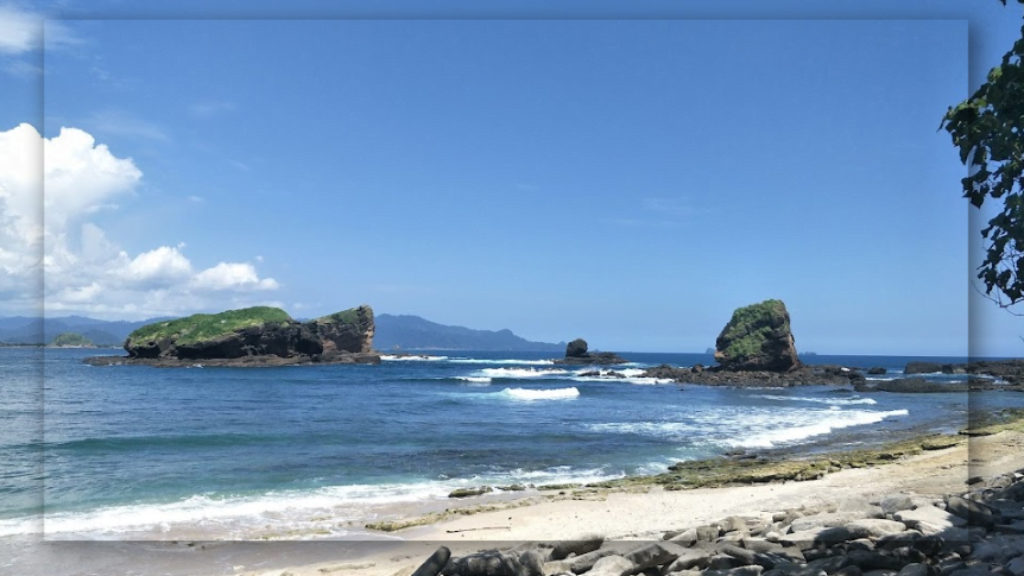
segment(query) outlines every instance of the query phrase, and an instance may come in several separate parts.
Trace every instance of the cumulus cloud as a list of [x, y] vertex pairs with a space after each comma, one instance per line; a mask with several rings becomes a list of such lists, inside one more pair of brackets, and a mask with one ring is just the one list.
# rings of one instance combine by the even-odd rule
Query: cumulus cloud
[[133, 255], [120, 248], [89, 218], [101, 209], [115, 205], [116, 199], [132, 195], [144, 176], [131, 158], [119, 158], [85, 131], [63, 127], [58, 136], [46, 140], [28, 123], [0, 133], [0, 313], [33, 313], [42, 300], [48, 310], [127, 318], [186, 313], [201, 309], [251, 305], [253, 294], [279, 289], [279, 284], [272, 278], [261, 278], [252, 263], [221, 262], [211, 268], [197, 270], [184, 252], [185, 244], [159, 246]]

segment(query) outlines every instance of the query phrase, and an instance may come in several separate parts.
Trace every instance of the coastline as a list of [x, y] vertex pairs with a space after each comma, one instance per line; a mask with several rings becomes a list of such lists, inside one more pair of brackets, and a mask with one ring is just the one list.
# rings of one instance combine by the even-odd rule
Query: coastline
[[622, 480], [617, 487], [602, 489], [585, 488], [556, 490], [518, 497], [507, 495], [447, 502], [448, 514], [404, 508], [405, 520], [424, 520], [423, 525], [361, 539], [325, 540], [313, 534], [295, 534], [293, 539], [273, 541], [23, 542], [6, 567], [0, 562], [0, 573], [25, 574], [156, 574], [204, 576], [322, 576], [326, 574], [354, 574], [358, 576], [408, 576], [441, 545], [449, 547], [455, 557], [485, 549], [504, 548], [527, 542], [555, 542], [599, 535], [612, 542], [661, 541], [665, 533], [684, 530], [735, 515], [773, 514], [792, 510], [837, 510], [900, 493], [916, 499], [937, 499], [966, 491], [970, 478], [989, 478], [1024, 469], [1024, 418], [1016, 412], [1008, 421], [977, 427], [965, 434], [927, 438], [957, 440], [944, 447], [903, 453], [892, 458], [881, 457], [869, 465], [848, 467], [801, 481], [742, 482], [733, 485], [670, 490], [655, 482], [658, 477], [637, 477]]
[[[454, 557], [484, 549], [513, 547], [524, 543], [574, 540], [599, 535], [610, 541], [661, 541], [665, 533], [679, 531], [735, 515], [771, 514], [800, 508], [806, 511], [833, 511], [900, 494], [924, 501], [965, 492], [969, 480], [978, 477], [990, 478], [1024, 469], [1024, 433], [1019, 426], [989, 435], [970, 437], [956, 445], [906, 456], [878, 466], [845, 469], [811, 480], [671, 491], [658, 486], [637, 487], [600, 494], [567, 490], [535, 502], [512, 502], [507, 506], [471, 514], [453, 514], [441, 520], [394, 533], [403, 539], [391, 545], [367, 543], [360, 549], [341, 551], [333, 560], [254, 568], [240, 563], [232, 573], [247, 576], [320, 576], [333, 573], [366, 576], [410, 575], [440, 544], [450, 548]], [[203, 576], [213, 576], [227, 572], [209, 571]]]

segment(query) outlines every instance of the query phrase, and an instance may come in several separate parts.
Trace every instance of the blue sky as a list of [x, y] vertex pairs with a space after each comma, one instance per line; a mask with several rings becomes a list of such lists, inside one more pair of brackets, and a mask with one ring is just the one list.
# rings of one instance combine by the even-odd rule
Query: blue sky
[[[771, 17], [751, 4], [731, 3], [718, 11], [659, 13], [654, 3], [639, 4], [632, 13], [608, 3], [551, 13], [525, 4], [518, 12], [440, 4], [433, 16], [468, 15], [463, 20], [282, 20], [279, 16], [423, 16], [423, 8], [390, 3], [375, 14], [324, 12], [297, 2], [288, 13], [253, 3], [212, 15], [272, 17], [263, 20], [115, 19], [198, 15], [190, 2], [152, 14], [114, 4], [5, 5], [10, 14], [49, 15], [46, 52], [9, 46], [0, 55], [0, 92], [25, 95], [0, 109], [0, 128], [12, 143], [47, 140], [46, 288], [47, 313], [133, 319], [270, 302], [304, 318], [368, 302], [378, 313], [417, 314], [438, 322], [512, 331], [530, 339], [557, 341], [584, 336], [594, 348], [637, 351], [701, 351], [712, 344], [735, 307], [777, 297], [789, 307], [799, 350], [839, 354], [968, 354], [1018, 355], [1022, 321], [970, 295], [968, 207], [957, 191], [964, 170], [939, 122], [1019, 35], [1020, 16], [992, 0], [991, 6], [959, 7], [950, 2], [889, 9], [869, 3], [824, 14], [780, 2], [775, 17], [859, 18], [824, 20], [715, 20], [664, 17]], [[15, 276], [32, 266], [7, 264], [7, 313], [24, 312], [34, 301]], [[27, 227], [23, 239], [7, 238], [7, 255], [36, 247]], [[579, 19], [588, 16], [643, 16], [663, 19]]]

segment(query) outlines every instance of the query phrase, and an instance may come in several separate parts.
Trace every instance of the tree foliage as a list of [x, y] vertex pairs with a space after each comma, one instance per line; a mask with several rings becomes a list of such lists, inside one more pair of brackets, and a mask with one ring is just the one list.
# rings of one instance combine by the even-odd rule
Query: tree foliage
[[985, 284], [985, 294], [1005, 309], [1024, 300], [1024, 183], [1024, 65], [1024, 26], [1022, 36], [1003, 57], [1000, 65], [990, 71], [985, 82], [971, 97], [948, 110], [940, 126], [951, 135], [954, 145], [959, 148], [961, 162], [967, 166], [969, 175], [961, 180], [964, 196], [976, 207], [981, 207], [988, 198], [1003, 201], [1003, 210], [991, 219], [981, 233], [987, 244], [985, 261], [979, 266], [977, 277]]

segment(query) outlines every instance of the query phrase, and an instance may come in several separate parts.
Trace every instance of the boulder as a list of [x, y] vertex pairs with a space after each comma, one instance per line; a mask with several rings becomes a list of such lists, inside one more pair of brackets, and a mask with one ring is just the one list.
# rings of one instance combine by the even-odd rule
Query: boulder
[[411, 576], [437, 576], [442, 570], [448, 562], [450, 558], [450, 551], [446, 546], [441, 546], [421, 565], [413, 572]]
[[565, 356], [568, 358], [577, 358], [587, 356], [588, 344], [583, 338], [577, 338], [567, 344]]
[[867, 370], [867, 375], [883, 375], [887, 373], [886, 368], [882, 367], [873, 367]]
[[794, 338], [790, 328], [790, 316], [781, 300], [767, 300], [761, 303], [740, 308], [734, 311], [731, 319], [716, 340], [715, 360], [724, 368], [732, 370], [751, 370], [788, 371], [800, 366]]

